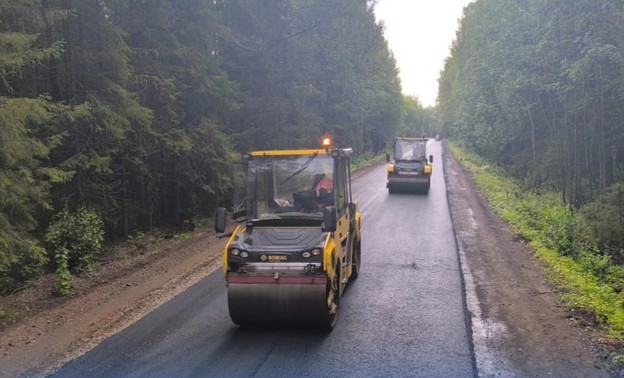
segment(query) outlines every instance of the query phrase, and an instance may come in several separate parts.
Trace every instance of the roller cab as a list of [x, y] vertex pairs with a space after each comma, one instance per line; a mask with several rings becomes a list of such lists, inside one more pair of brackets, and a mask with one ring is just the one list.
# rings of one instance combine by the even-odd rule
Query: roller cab
[[[232, 212], [239, 223], [231, 235], [223, 252], [223, 271], [227, 285], [229, 314], [234, 323], [243, 326], [266, 326], [273, 327], [292, 326], [333, 328], [336, 323], [341, 296], [349, 280], [357, 277], [360, 266], [360, 215], [357, 203], [351, 199], [350, 164], [351, 149], [325, 149], [311, 150], [255, 151], [245, 155], [245, 172], [237, 175], [245, 178], [245, 189], [236, 191], [242, 198]], [[216, 227], [218, 232], [224, 232], [226, 212], [222, 207], [217, 213]]]
[[431, 154], [427, 159], [427, 146], [428, 138], [423, 138], [395, 137], [394, 158], [391, 162], [388, 157], [389, 163], [387, 169], [387, 187], [390, 193], [418, 193], [427, 194], [429, 190], [432, 171], [433, 156]]

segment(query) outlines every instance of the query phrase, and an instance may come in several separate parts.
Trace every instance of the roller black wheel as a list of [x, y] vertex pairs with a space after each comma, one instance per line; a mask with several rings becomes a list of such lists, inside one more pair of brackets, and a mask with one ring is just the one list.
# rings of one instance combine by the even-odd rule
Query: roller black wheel
[[423, 194], [426, 195], [429, 193], [430, 187], [430, 183], [427, 183], [426, 187], [423, 190]]
[[327, 295], [327, 328], [330, 332], [334, 327], [338, 318], [338, 306], [340, 294], [340, 274], [339, 265], [335, 265], [335, 274], [332, 280], [328, 282]]
[[353, 250], [352, 265], [352, 271], [350, 279], [353, 280], [357, 279], [359, 275], [360, 271], [361, 259], [361, 245], [359, 240], [356, 245], [354, 252]]

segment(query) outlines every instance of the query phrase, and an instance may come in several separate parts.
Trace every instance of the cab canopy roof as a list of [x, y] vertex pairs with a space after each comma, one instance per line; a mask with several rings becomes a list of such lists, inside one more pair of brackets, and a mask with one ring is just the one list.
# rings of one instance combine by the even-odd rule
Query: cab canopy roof
[[350, 148], [337, 149], [333, 148], [331, 149], [307, 149], [285, 150], [269, 150], [251, 151], [248, 155], [249, 157], [282, 156], [302, 156], [321, 155], [325, 154], [330, 155], [334, 157], [341, 156], [349, 156], [352, 154], [353, 150]]

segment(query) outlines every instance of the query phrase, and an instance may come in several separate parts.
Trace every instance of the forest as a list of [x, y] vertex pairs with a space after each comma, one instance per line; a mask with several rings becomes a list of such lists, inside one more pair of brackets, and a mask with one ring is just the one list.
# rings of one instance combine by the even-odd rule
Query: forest
[[610, 332], [621, 336], [624, 331], [624, 115], [624, 3], [620, 0], [513, 0], [477, 0], [466, 7], [450, 52], [440, 76], [436, 116], [444, 135], [483, 161], [474, 164], [491, 172], [502, 171], [505, 178], [493, 185], [486, 179], [480, 180], [483, 187], [489, 186], [491, 207], [498, 209], [522, 238], [532, 246], [558, 282], [569, 309], [592, 314], [595, 324], [606, 325]]
[[382, 152], [397, 132], [423, 132], [414, 122], [432, 122], [430, 109], [424, 110], [416, 98], [403, 96], [395, 62], [383, 36], [383, 25], [375, 22], [372, 0], [0, 0], [0, 294], [10, 293], [31, 277], [53, 270], [62, 278], [90, 267], [96, 251], [104, 245], [158, 228], [192, 226], [198, 218], [211, 218], [216, 206], [225, 203], [231, 180], [231, 166], [242, 152], [257, 149], [317, 147], [323, 134], [331, 134], [338, 146], [352, 147], [361, 158]]
[[[53, 270], [65, 285], [72, 274], [90, 268], [99, 249], [155, 229], [191, 229], [199, 220], [209, 218], [228, 198], [232, 168], [241, 153], [254, 149], [316, 147], [322, 135], [331, 134], [339, 147], [353, 147], [358, 159], [386, 152], [393, 137], [440, 133], [504, 171], [524, 192], [539, 195], [557, 194], [566, 209], [541, 222], [532, 210], [523, 210], [526, 218], [534, 218], [534, 228], [548, 228], [563, 255], [578, 256], [587, 253], [620, 265], [624, 260], [624, 25], [624, 3], [618, 0], [478, 0], [467, 6], [440, 76], [436, 108], [422, 108], [417, 98], [402, 95], [396, 62], [383, 36], [384, 24], [375, 21], [373, 0], [0, 0], [0, 296], [13, 292], [31, 278]], [[624, 271], [608, 279], [619, 282], [617, 292], [624, 291]], [[613, 272], [593, 259], [595, 270]]]
[[517, 0], [513, 1], [481, 0], [466, 6], [459, 31], [440, 78], [438, 114], [444, 132], [460, 140], [473, 151], [492, 162], [500, 165], [528, 190], [554, 189], [560, 193], [564, 202], [579, 208], [616, 187], [624, 180], [624, 17], [624, 3], [617, 0], [594, 1], [590, 0], [567, 1], [563, 0]]

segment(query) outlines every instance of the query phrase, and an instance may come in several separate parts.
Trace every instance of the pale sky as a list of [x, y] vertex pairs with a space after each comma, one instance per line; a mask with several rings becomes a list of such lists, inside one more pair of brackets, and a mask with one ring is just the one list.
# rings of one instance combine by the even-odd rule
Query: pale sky
[[378, 21], [383, 21], [385, 26], [384, 34], [393, 53], [400, 71], [400, 76], [403, 94], [418, 97], [422, 105], [426, 107], [435, 105], [438, 91], [438, 80], [440, 72], [443, 68], [445, 59], [450, 55], [450, 47], [455, 38], [459, 23], [463, 13], [463, 8], [473, 0], [378, 0], [375, 9], [375, 14]]

